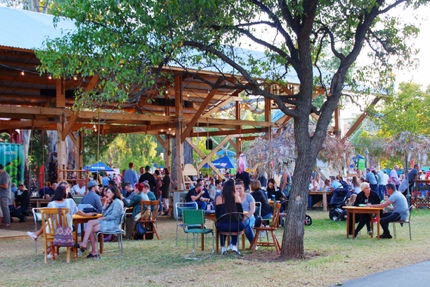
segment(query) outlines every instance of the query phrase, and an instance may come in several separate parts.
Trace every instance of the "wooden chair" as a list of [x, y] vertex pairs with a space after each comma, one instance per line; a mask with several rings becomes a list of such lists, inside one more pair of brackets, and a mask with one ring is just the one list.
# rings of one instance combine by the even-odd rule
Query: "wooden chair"
[[[41, 208], [40, 211], [42, 223], [44, 239], [44, 262], [47, 263], [48, 249], [51, 249], [52, 258], [55, 260], [58, 252], [58, 248], [52, 246], [54, 239], [57, 227], [60, 227], [59, 208]], [[62, 227], [64, 228], [68, 227], [67, 215], [70, 209], [66, 208], [61, 208], [61, 214], [60, 212]], [[72, 247], [65, 247], [67, 250], [67, 263], [71, 262], [70, 261], [70, 251]]]
[[403, 227], [404, 224], [407, 224], [409, 228], [409, 234], [410, 240], [412, 240], [411, 233], [411, 226], [410, 222], [412, 210], [412, 204], [409, 208], [409, 214], [407, 219], [405, 220], [401, 220], [392, 222], [393, 227], [394, 237], [396, 240], [396, 224], [399, 224]]
[[144, 240], [148, 234], [151, 234], [156, 236], [159, 241], [160, 239], [159, 235], [158, 233], [156, 224], [157, 222], [157, 213], [159, 206], [159, 201], [148, 201], [142, 200], [140, 210], [141, 214], [140, 218], [137, 222], [141, 222], [143, 226], [147, 228], [147, 230], [143, 237]]
[[[275, 233], [278, 227], [279, 223], [280, 209], [281, 205], [279, 202], [275, 202], [277, 203], [274, 203], [274, 209], [272, 219], [270, 225], [268, 226], [255, 227], [256, 232], [251, 247], [254, 251], [255, 250], [257, 246], [275, 246], [277, 253], [280, 254], [280, 245]], [[271, 234], [273, 242], [267, 241], [259, 241], [261, 231], [266, 231], [266, 232]]]
[[189, 176], [196, 176], [196, 178], [199, 174], [194, 166], [195, 165], [189, 164], [185, 164], [182, 171], [183, 176], [184, 180], [184, 184], [188, 184], [195, 183], [195, 181], [192, 181]]

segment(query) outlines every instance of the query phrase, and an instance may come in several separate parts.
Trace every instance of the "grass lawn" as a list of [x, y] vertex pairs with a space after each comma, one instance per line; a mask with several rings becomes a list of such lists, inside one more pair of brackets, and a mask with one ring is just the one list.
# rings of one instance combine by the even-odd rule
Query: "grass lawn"
[[[430, 210], [420, 209], [412, 212], [412, 242], [409, 238], [407, 226], [397, 226], [397, 239], [385, 240], [371, 239], [363, 230], [356, 240], [345, 239], [345, 222], [334, 222], [329, 220], [328, 212], [312, 211], [307, 212], [313, 219], [313, 225], [305, 227], [305, 249], [308, 259], [292, 261], [277, 261], [274, 248], [266, 248], [262, 247], [253, 254], [247, 249], [241, 259], [231, 254], [223, 256], [217, 255], [202, 261], [185, 260], [184, 257], [191, 252], [192, 241], [190, 235], [188, 249], [186, 249], [184, 232], [179, 230], [180, 242], [178, 247], [175, 246], [175, 221], [167, 218], [159, 219], [158, 228], [162, 240], [125, 241], [125, 256], [121, 257], [116, 243], [105, 243], [106, 251], [100, 260], [84, 259], [85, 255], [66, 264], [64, 250], [56, 261], [50, 261], [44, 265], [41, 244], [43, 239], [39, 238], [39, 253], [35, 254], [33, 240], [0, 241], [0, 271], [1, 277], [0, 286], [188, 286], [200, 285], [205, 286], [326, 286], [343, 283], [348, 280], [430, 259], [430, 231], [427, 227], [427, 223], [430, 218]], [[206, 253], [211, 251], [211, 238], [206, 241]], [[277, 230], [278, 238], [282, 238], [283, 228]], [[34, 228], [31, 222], [28, 228]], [[208, 228], [213, 225], [208, 221]]]

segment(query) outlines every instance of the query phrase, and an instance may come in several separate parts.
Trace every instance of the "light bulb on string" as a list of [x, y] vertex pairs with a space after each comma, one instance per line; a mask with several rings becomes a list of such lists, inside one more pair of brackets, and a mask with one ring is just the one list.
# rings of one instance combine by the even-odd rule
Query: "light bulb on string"
[[25, 73], [23, 69], [20, 74], [23, 76], [25, 75]]

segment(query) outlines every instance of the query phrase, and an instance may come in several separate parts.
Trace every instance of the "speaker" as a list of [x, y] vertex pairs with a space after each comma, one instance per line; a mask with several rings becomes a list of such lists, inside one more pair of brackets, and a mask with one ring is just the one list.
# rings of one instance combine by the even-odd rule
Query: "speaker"
[[207, 139], [206, 142], [206, 149], [209, 150], [213, 150], [213, 143], [212, 139]]

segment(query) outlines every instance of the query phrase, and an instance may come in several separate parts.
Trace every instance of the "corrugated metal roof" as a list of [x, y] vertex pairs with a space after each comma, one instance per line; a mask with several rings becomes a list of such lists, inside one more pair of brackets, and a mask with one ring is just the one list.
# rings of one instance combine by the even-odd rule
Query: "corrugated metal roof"
[[35, 12], [4, 7], [0, 7], [0, 46], [4, 46], [32, 50], [41, 48], [43, 42], [47, 37], [52, 38], [56, 38], [62, 36], [62, 30], [67, 31], [77, 30], [72, 20], [63, 18], [58, 22], [57, 27], [54, 27], [53, 22], [54, 16]]

